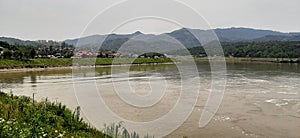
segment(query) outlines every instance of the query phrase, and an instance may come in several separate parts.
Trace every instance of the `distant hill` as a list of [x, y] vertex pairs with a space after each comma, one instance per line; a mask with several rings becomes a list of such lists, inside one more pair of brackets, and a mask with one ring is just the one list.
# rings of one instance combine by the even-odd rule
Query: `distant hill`
[[[144, 34], [139, 31], [131, 34], [118, 34], [98, 35], [94, 35], [76, 39], [69, 39], [62, 42], [72, 45], [76, 45], [82, 47], [100, 47], [100, 44], [103, 43], [102, 48], [109, 50], [114, 50], [119, 49], [122, 45], [126, 45], [130, 49], [135, 49], [143, 46], [146, 47], [156, 47], [158, 46], [165, 47], [165, 49], [169, 49], [173, 45], [180, 45], [178, 41], [186, 47], [189, 48], [196, 47], [201, 45], [194, 35], [190, 32], [192, 32], [201, 38], [205, 37], [211, 30], [192, 29], [186, 28], [181, 28], [183, 29], [176, 30], [172, 32], [158, 35], [148, 34]], [[223, 29], [215, 29], [213, 30], [218, 37], [221, 43], [251, 42], [257, 42], [280, 41], [300, 41], [300, 33], [284, 33], [276, 31], [268, 30], [264, 30], [248, 28], [225, 28]], [[26, 41], [14, 38], [0, 37], [0, 41], [5, 41], [13, 45], [17, 44], [22, 45], [29, 45], [36, 46], [42, 44], [44, 44], [39, 41]], [[164, 48], [160, 49], [164, 51]]]
[[[110, 49], [112, 45], [116, 48], [120, 47], [125, 42], [138, 35], [141, 36], [139, 40], [139, 45], [142, 42], [147, 43], [151, 43], [158, 42], [158, 40], [163, 40], [159, 37], [166, 35], [171, 36], [180, 42], [188, 48], [199, 46], [201, 45], [197, 39], [189, 32], [192, 32], [200, 36], [205, 36], [210, 30], [193, 29], [185, 28], [181, 28], [183, 29], [176, 30], [172, 32], [159, 35], [152, 35], [144, 34], [137, 32], [132, 34], [116, 35], [118, 34], [102, 35], [96, 35], [80, 38], [79, 46], [86, 46], [90, 45], [98, 46], [97, 44], [104, 41], [102, 47]], [[213, 29], [221, 42], [229, 43], [244, 42], [258, 42], [279, 41], [300, 41], [300, 33], [284, 33], [276, 31], [268, 30], [263, 30], [248, 28], [227, 28], [223, 29]], [[75, 45], [79, 39], [74, 39], [72, 40], [65, 40], [66, 43]], [[105, 37], [107, 37], [105, 41]], [[164, 43], [163, 41], [160, 42]]]
[[58, 46], [63, 42], [58, 42], [50, 40], [49, 41], [43, 40], [36, 41], [24, 40], [14, 38], [6, 37], [0, 37], [0, 41], [2, 41], [6, 42], [11, 45], [15, 45], [28, 46], [35, 46], [33, 47], [42, 46]]
[[260, 38], [254, 39], [253, 40], [253, 41], [258, 42], [262, 42], [277, 41], [285, 41], [289, 42], [298, 41], [300, 40], [300, 34], [290, 34], [286, 35], [268, 35]]
[[33, 46], [37, 45], [37, 42], [35, 41], [23, 40], [14, 38], [4, 37], [0, 37], [0, 41], [3, 41], [9, 43], [11, 45], [20, 45], [29, 46]]
[[248, 28], [228, 28], [226, 29], [216, 29], [214, 30], [218, 37], [219, 37], [220, 41], [236, 42], [247, 41], [252, 41], [255, 39], [261, 38], [267, 36], [284, 36], [289, 35], [284, 33], [268, 30], [260, 30]]

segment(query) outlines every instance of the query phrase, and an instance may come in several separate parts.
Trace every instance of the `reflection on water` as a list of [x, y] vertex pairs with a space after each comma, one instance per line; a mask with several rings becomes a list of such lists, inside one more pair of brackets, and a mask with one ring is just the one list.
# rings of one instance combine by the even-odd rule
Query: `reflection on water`
[[[198, 121], [210, 88], [210, 68], [208, 63], [199, 63], [197, 64], [201, 82], [201, 95], [194, 112], [185, 124], [168, 137], [180, 137], [187, 136], [192, 137], [207, 136], [221, 137], [225, 135], [231, 137], [300, 137], [298, 131], [300, 127], [300, 68], [298, 64], [249, 63], [244, 62], [242, 63], [227, 63], [227, 85], [224, 99], [219, 111], [210, 124], [206, 127], [202, 129], [198, 128]], [[148, 66], [134, 66], [130, 67], [130, 81], [140, 90], [149, 91], [148, 83], [148, 77], [158, 73], [169, 81], [168, 92], [165, 99], [160, 102], [162, 110], [155, 106], [153, 110], [139, 110], [135, 109], [128, 113], [126, 111], [125, 104], [115, 100], [112, 96], [113, 91], [110, 91], [108, 86], [111, 79], [111, 67], [96, 68], [96, 74], [94, 77], [91, 69], [86, 69], [83, 76], [92, 76], [92, 78], [83, 78], [82, 83], [86, 82], [90, 80], [96, 79], [99, 86], [106, 91], [105, 96], [112, 98], [107, 101], [112, 109], [116, 111], [125, 110], [121, 115], [128, 119], [139, 121], [152, 120], [166, 113], [173, 106], [177, 96], [174, 92], [180, 82], [180, 73], [175, 65], [150, 65]], [[12, 90], [14, 94], [21, 95], [32, 96], [33, 92], [37, 93], [36, 97], [40, 99], [47, 97], [51, 100], [56, 100], [61, 101], [73, 109], [77, 106], [76, 99], [74, 95], [72, 76], [72, 70], [62, 70], [58, 71], [33, 72], [21, 73], [0, 73], [0, 87], [8, 92]], [[121, 66], [114, 68], [115, 73], [126, 73], [126, 67]], [[127, 78], [122, 78], [122, 76], [117, 76], [117, 80], [121, 81]]]

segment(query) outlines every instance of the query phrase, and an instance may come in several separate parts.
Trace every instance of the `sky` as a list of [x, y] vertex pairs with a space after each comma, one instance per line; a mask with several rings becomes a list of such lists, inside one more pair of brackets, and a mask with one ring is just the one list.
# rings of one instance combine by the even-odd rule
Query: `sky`
[[[29, 40], [55, 40], [59, 41], [67, 39], [71, 39], [80, 37], [90, 23], [103, 11], [108, 11], [112, 5], [117, 5], [122, 2], [119, 0], [0, 0], [0, 36], [11, 37]], [[198, 12], [201, 16], [195, 16], [187, 12], [182, 9], [178, 9], [178, 13], [173, 13], [179, 16], [187, 16], [179, 13], [185, 13], [196, 18], [203, 18], [211, 28], [245, 27], [261, 29], [267, 29], [284, 32], [300, 32], [300, 0], [176, 0], [180, 3]], [[147, 19], [142, 20], [134, 20], [113, 31], [116, 33], [131, 33], [138, 30], [144, 33], [152, 33], [157, 34], [171, 31], [182, 27], [170, 22], [165, 22], [161, 20]], [[161, 13], [165, 13], [172, 8], [177, 7], [168, 7], [168, 4], [162, 5], [163, 9], [156, 8], [155, 5], [148, 4], [149, 9], [154, 9], [150, 12]], [[110, 31], [96, 31], [100, 28], [106, 28], [105, 24], [96, 29], [90, 28], [93, 32], [85, 33], [86, 35], [110, 33]], [[121, 16], [131, 10], [131, 7], [119, 8], [116, 6], [114, 7], [119, 14]], [[196, 25], [193, 20], [186, 20], [191, 23], [184, 27], [191, 28], [197, 28], [202, 29], [201, 26]], [[134, 7], [140, 7], [139, 3], [135, 3]], [[148, 2], [154, 0], [143, 0]], [[104, 21], [109, 22], [109, 18]], [[144, 10], [142, 8], [138, 10]], [[119, 16], [115, 14], [114, 16]]]

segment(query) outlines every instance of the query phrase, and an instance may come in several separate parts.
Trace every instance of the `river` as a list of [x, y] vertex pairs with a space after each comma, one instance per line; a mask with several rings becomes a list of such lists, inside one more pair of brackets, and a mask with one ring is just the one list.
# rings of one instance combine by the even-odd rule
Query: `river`
[[[294, 64], [256, 63], [242, 62], [236, 63], [227, 63], [227, 81], [226, 88], [222, 103], [218, 111], [209, 124], [203, 128], [198, 127], [199, 118], [208, 96], [211, 82], [210, 77], [210, 68], [208, 63], [197, 63], [198, 70], [201, 82], [200, 95], [195, 107], [187, 120], [177, 129], [166, 137], [181, 137], [185, 136], [194, 138], [201, 137], [300, 137], [300, 64]], [[140, 95], [145, 95], [151, 88], [149, 85], [149, 76], [158, 76], [152, 80], [164, 78], [167, 82], [164, 97], [156, 104], [150, 108], [144, 109], [135, 109], [129, 110], [131, 107], [122, 102], [112, 88], [111, 81], [111, 67], [102, 67], [96, 68], [96, 78], [97, 86], [103, 90], [102, 96], [111, 110], [126, 119], [134, 121], [150, 121], [156, 119], [165, 114], [174, 106], [179, 95], [178, 91], [180, 80], [180, 73], [175, 65], [148, 65], [146, 66], [132, 66], [130, 69], [130, 80], [132, 85]], [[1, 90], [7, 92], [11, 92], [16, 95], [23, 95], [32, 97], [35, 92], [35, 99], [42, 100], [46, 98], [54, 102], [61, 102], [66, 105], [71, 109], [75, 109], [78, 105], [74, 91], [72, 76], [72, 70], [57, 70], [53, 71], [6, 73], [1, 73], [0, 82]], [[125, 67], [115, 67], [119, 73], [126, 72]], [[115, 80], [124, 81], [121, 76], [116, 76]], [[85, 73], [88, 75], [90, 70], [88, 68]], [[88, 81], [88, 79], [81, 81]]]

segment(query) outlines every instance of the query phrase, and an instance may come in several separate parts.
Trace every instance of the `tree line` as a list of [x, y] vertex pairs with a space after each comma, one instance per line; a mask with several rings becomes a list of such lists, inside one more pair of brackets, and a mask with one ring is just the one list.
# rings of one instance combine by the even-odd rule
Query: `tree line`
[[0, 53], [0, 59], [13, 59], [22, 60], [26, 59], [43, 58], [70, 58], [73, 56], [74, 46], [68, 44], [63, 42], [61, 43], [51, 43], [51, 45], [47, 43], [43, 44], [42, 42], [40, 45], [36, 46], [27, 46], [15, 44], [16, 45], [11, 45], [6, 42], [0, 41], [0, 48], [1, 46]]
[[[227, 43], [223, 43], [222, 45], [224, 52], [225, 57], [245, 57], [268, 58], [300, 58], [300, 42], [290, 42], [274, 41], [269, 42], [247, 42]], [[8, 43], [0, 41], [0, 47], [3, 47], [0, 50], [0, 58], [5, 59], [15, 59], [19, 60], [22, 59], [45, 58], [49, 58], [53, 57], [60, 58], [71, 58], [74, 54], [74, 46], [68, 44], [63, 42], [62, 43], [54, 42], [49, 43], [49, 42], [40, 43], [40, 45], [34, 46], [10, 45]], [[205, 51], [203, 47], [194, 47], [188, 49], [191, 55], [204, 57], [207, 56]], [[181, 53], [174, 51], [177, 53]]]
[[[222, 45], [225, 57], [245, 57], [266, 58], [300, 58], [300, 42], [288, 42], [275, 41], [271, 42], [248, 42], [228, 43], [223, 43]], [[203, 55], [206, 56], [206, 53], [203, 47], [195, 47], [189, 49], [190, 53], [195, 56]]]

